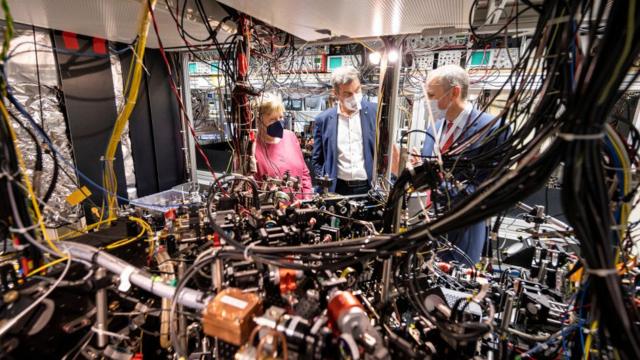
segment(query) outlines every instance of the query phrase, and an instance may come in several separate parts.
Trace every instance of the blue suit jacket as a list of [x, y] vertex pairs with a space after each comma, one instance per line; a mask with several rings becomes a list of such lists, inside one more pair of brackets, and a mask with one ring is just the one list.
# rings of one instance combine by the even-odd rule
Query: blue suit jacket
[[[495, 116], [481, 112], [477, 108], [472, 108], [471, 112], [460, 136], [461, 137], [454, 142], [459, 143], [474, 135], [488, 124]], [[422, 156], [433, 156], [434, 140], [436, 135], [440, 130], [444, 123], [444, 119], [440, 119], [435, 122], [435, 134], [432, 127], [427, 124], [427, 132], [428, 134], [424, 141], [422, 151]], [[481, 145], [483, 138], [481, 138], [471, 145], [464, 153], [466, 155], [472, 154]], [[496, 122], [488, 133], [490, 134], [498, 128], [500, 122]], [[503, 142], [506, 137], [502, 135], [500, 141]]]
[[[312, 156], [312, 164], [314, 171], [316, 177], [326, 175], [333, 180], [332, 186], [329, 190], [333, 192], [336, 187], [338, 154], [337, 139], [338, 120], [337, 107], [333, 107], [324, 111], [315, 118], [314, 139], [314, 144]], [[362, 100], [360, 114], [363, 142], [363, 149], [365, 168], [368, 180], [371, 184], [373, 169], [373, 159], [375, 143], [375, 125], [377, 108], [377, 104]]]
[[[448, 234], [448, 240], [466, 253], [473, 262], [478, 262], [482, 254], [483, 247], [488, 237], [488, 229], [484, 220], [468, 227], [454, 230]], [[455, 140], [457, 144], [484, 129], [495, 116], [481, 112], [477, 109], [473, 108], [459, 138]], [[434, 138], [444, 123], [444, 118], [435, 122], [435, 134], [432, 127], [428, 126], [427, 131], [428, 135], [425, 139], [422, 150], [422, 156], [433, 156]], [[485, 171], [477, 173], [474, 179], [469, 179], [465, 191], [467, 194], [473, 192], [489, 173]], [[482, 137], [472, 144], [464, 153], [464, 155], [472, 155], [482, 144], [484, 138], [494, 132], [499, 126], [499, 122], [496, 122], [486, 136]], [[461, 255], [455, 252], [451, 252], [443, 255], [444, 260], [456, 260], [462, 263], [468, 263]], [[504, 142], [508, 135], [508, 131], [493, 140], [496, 145]], [[457, 194], [452, 197], [454, 202], [462, 199], [465, 194]], [[460, 174], [457, 174], [455, 170], [453, 175], [457, 178]]]

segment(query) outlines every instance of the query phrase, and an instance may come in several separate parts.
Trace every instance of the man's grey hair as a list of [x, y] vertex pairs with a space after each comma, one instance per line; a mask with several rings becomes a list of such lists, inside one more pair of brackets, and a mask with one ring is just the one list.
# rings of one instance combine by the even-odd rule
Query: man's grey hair
[[427, 85], [432, 80], [436, 78], [441, 79], [442, 83], [446, 88], [447, 90], [455, 86], [460, 86], [461, 90], [461, 97], [463, 100], [467, 99], [469, 84], [469, 76], [466, 70], [457, 65], [444, 65], [430, 72], [427, 79]]
[[351, 66], [343, 66], [334, 70], [331, 76], [331, 83], [337, 95], [340, 85], [348, 84], [356, 80], [359, 81], [359, 72], [355, 67]]

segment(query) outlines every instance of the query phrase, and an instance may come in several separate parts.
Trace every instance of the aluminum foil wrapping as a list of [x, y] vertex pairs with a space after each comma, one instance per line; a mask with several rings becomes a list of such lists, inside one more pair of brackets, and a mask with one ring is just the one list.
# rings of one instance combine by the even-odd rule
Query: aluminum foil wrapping
[[[56, 227], [68, 222], [75, 223], [82, 215], [81, 206], [72, 206], [66, 202], [66, 197], [78, 188], [75, 170], [70, 164], [74, 164], [71, 145], [67, 133], [67, 125], [57, 97], [59, 86], [57, 68], [48, 31], [17, 30], [11, 42], [12, 54], [7, 66], [8, 80], [14, 95], [36, 122], [42, 126], [65, 161], [60, 160], [58, 165], [64, 169], [59, 171], [55, 187], [51, 197], [45, 206], [44, 219], [48, 227]], [[23, 155], [37, 194], [42, 197], [54, 179], [54, 167], [53, 154], [46, 146], [42, 147], [43, 171], [34, 173], [37, 152], [35, 145], [28, 133], [15, 122], [13, 122], [18, 138], [18, 145]], [[19, 116], [18, 111], [13, 107], [9, 108], [12, 113]], [[28, 126], [28, 121], [20, 116], [23, 123]], [[38, 140], [42, 145], [42, 140], [38, 136]]]
[[[123, 156], [127, 192], [129, 200], [137, 198], [137, 192], [134, 165], [131, 142], [128, 123], [127, 123], [121, 136], [121, 149]], [[117, 112], [119, 114], [123, 107], [125, 102], [123, 90], [123, 78], [121, 65], [119, 57], [115, 54], [110, 56], [112, 74]]]

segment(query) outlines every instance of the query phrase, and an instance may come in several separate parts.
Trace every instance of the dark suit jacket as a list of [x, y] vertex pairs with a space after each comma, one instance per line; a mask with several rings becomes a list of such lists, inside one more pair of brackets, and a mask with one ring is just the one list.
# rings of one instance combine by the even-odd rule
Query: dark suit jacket
[[[485, 220], [467, 227], [454, 230], [448, 234], [448, 240], [463, 251], [475, 262], [479, 262], [488, 234]], [[468, 119], [469, 124], [465, 124], [464, 129], [456, 143], [459, 143], [474, 135], [483, 129], [495, 116], [481, 112], [477, 109], [473, 108]], [[444, 123], [444, 118], [435, 122], [435, 131], [429, 126], [427, 130], [428, 134], [424, 142], [422, 150], [422, 156], [433, 156], [434, 138]], [[475, 179], [468, 179], [468, 184], [466, 189], [466, 193], [473, 192], [484, 179], [487, 175], [486, 171], [478, 174]], [[466, 150], [464, 154], [470, 155], [480, 147], [484, 138], [485, 137], [481, 137]], [[454, 259], [466, 264], [463, 257], [456, 253], [449, 253], [442, 257], [446, 260], [450, 260]], [[496, 144], [504, 142], [508, 134], [497, 136]], [[491, 134], [500, 126], [498, 121], [487, 134], [487, 136]], [[462, 195], [454, 196], [453, 201], [461, 200]], [[454, 176], [459, 175], [454, 171]]]
[[[459, 143], [474, 135], [486, 126], [495, 117], [489, 114], [481, 112], [474, 107], [471, 111], [468, 117], [468, 121], [471, 124], [465, 124], [460, 139], [456, 139], [456, 142]], [[427, 126], [427, 132], [428, 134], [424, 141], [422, 151], [422, 156], [433, 156], [434, 139], [436, 135], [440, 130], [444, 123], [444, 119], [440, 119], [435, 122], [435, 133], [433, 132], [433, 128], [431, 126]], [[483, 138], [481, 138], [471, 145], [470, 148], [465, 151], [465, 155], [471, 154], [473, 150], [477, 149], [481, 145]], [[498, 121], [486, 135], [490, 134], [498, 128], [499, 123]], [[500, 141], [503, 142], [505, 137], [500, 135]]]
[[[316, 178], [326, 175], [334, 181], [329, 191], [335, 191], [337, 175], [337, 164], [338, 156], [337, 137], [338, 121], [337, 106], [320, 113], [315, 119], [314, 140], [314, 144], [312, 156], [312, 164]], [[377, 104], [362, 100], [361, 104], [360, 117], [362, 130], [363, 144], [363, 150], [365, 165], [368, 180], [371, 184], [373, 169], [373, 159], [375, 143], [375, 124], [376, 120]]]

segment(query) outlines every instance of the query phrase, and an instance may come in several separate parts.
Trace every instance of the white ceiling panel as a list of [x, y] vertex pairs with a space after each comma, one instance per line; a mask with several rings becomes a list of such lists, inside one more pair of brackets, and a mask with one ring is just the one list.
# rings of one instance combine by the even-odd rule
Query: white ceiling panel
[[[129, 43], [136, 37], [140, 16], [142, 1], [148, 0], [9, 0], [9, 5], [15, 22], [51, 29], [67, 31], [90, 36], [103, 38], [113, 41]], [[159, 0], [155, 12], [163, 43], [165, 47], [184, 46], [183, 40], [179, 37], [176, 25], [169, 13], [164, 0]], [[206, 37], [207, 33], [202, 23], [194, 21], [187, 15], [184, 27], [188, 32], [198, 38]], [[157, 47], [157, 40], [151, 26], [148, 47]], [[229, 34], [221, 32], [218, 39], [224, 39]]]
[[424, 29], [441, 28], [468, 28], [468, 16], [472, 0], [219, 0], [220, 2], [308, 41], [323, 39], [329, 36], [316, 30], [330, 29], [332, 36], [345, 36], [354, 38], [412, 33], [418, 33]]
[[[343, 36], [355, 38], [420, 32], [425, 29], [444, 28], [467, 28], [468, 14], [472, 0], [220, 0], [219, 2], [227, 5], [305, 40], [310, 41], [329, 38], [328, 29], [332, 37]], [[21, 23], [97, 37], [119, 42], [131, 42], [136, 36], [142, 1], [148, 0], [8, 0], [15, 21]], [[158, 0], [156, 14], [163, 42], [166, 47], [184, 46], [183, 40], [179, 37], [176, 26], [163, 0]], [[192, 18], [188, 9], [184, 25], [188, 32], [199, 38], [208, 36], [203, 24]], [[205, 0], [204, 4], [215, 11], [208, 12], [212, 20], [221, 19], [224, 15], [214, 0]], [[149, 47], [158, 47], [153, 32], [148, 41]], [[218, 37], [221, 42], [229, 34], [223, 31]]]

